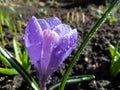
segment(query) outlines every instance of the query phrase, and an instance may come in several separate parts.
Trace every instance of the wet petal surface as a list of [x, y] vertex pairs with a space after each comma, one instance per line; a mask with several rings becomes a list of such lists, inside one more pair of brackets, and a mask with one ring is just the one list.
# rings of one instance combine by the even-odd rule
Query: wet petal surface
[[39, 23], [43, 31], [44, 30], [49, 29], [50, 30], [51, 29], [50, 25], [45, 21], [47, 20], [42, 19], [38, 19], [38, 23]]
[[59, 36], [63, 36], [68, 33], [72, 31], [70, 30], [72, 30], [70, 26], [65, 24], [60, 24], [53, 29], [56, 33], [58, 33]]
[[59, 41], [59, 37], [57, 33], [53, 31], [47, 30], [46, 29], [43, 33], [44, 37], [44, 41], [42, 47], [41, 60], [40, 62], [42, 63], [40, 64], [41, 66], [40, 65], [42, 72], [42, 74], [45, 74], [47, 71], [46, 70], [49, 64], [50, 60], [51, 61], [50, 57], [51, 59], [51, 55], [54, 48], [58, 42]]
[[54, 72], [57, 68], [59, 65], [60, 67], [60, 65], [71, 53], [74, 48], [75, 48], [77, 39], [77, 32], [78, 31], [74, 30], [73, 31], [62, 38], [61, 39], [59, 42], [58, 46], [55, 48], [54, 49], [51, 55], [51, 59], [47, 70], [48, 72], [48, 74], [50, 74]]
[[40, 59], [41, 53], [40, 55], [41, 51], [41, 47], [42, 49], [41, 45], [43, 40], [43, 35], [41, 27], [40, 27], [38, 22], [37, 21], [35, 17], [32, 17], [29, 21], [26, 28], [24, 37], [25, 39], [25, 44], [29, 55], [32, 63], [35, 64], [36, 64], [36, 62]]
[[57, 25], [61, 24], [61, 21], [56, 17], [51, 17], [46, 20], [49, 24], [51, 28], [52, 31]]
[[52, 17], [47, 19], [48, 20], [41, 19], [37, 19], [34, 17], [32, 17], [29, 21], [26, 28], [25, 33], [25, 43], [28, 53], [29, 56], [31, 60], [31, 62], [34, 66], [38, 73], [38, 76], [41, 84], [45, 84], [47, 81], [47, 80], [51, 75], [66, 58], [71, 54], [72, 50], [76, 47], [77, 37], [77, 30], [72, 30], [70, 26], [65, 24], [62, 24], [60, 20], [56, 17]]

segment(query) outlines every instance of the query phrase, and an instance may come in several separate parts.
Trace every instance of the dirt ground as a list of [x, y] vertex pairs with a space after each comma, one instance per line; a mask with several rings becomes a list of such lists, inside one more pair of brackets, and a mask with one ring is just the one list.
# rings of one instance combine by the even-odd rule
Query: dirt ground
[[[73, 69], [71, 73], [71, 75], [84, 75], [91, 74], [95, 75], [95, 79], [93, 80], [82, 82], [83, 83], [74, 84], [66, 86], [65, 90], [119, 90], [120, 88], [120, 74], [119, 74], [115, 77], [111, 76], [110, 73], [110, 68], [111, 58], [110, 53], [108, 49], [109, 45], [111, 44], [115, 45], [117, 37], [120, 32], [120, 26], [119, 21], [115, 22], [111, 22], [107, 20], [98, 31], [96, 34], [86, 47], [83, 52]], [[97, 5], [97, 6], [93, 4], [88, 5], [85, 7], [76, 7], [75, 5], [68, 3], [61, 3], [57, 2], [51, 3], [53, 2], [46, 2], [32, 3], [26, 2], [28, 3], [11, 3], [10, 5], [14, 8], [16, 12], [20, 10], [22, 17], [23, 22], [24, 20], [23, 27], [23, 31], [25, 27], [27, 22], [32, 16], [36, 16], [38, 18], [47, 18], [51, 16], [55, 16], [59, 18], [65, 23], [69, 24], [72, 28], [76, 28], [79, 34], [77, 47], [72, 53], [58, 69], [53, 75], [51, 78], [51, 82], [48, 85], [48, 87], [56, 82], [62, 78], [67, 67], [79, 45], [83, 42], [86, 36], [93, 26], [94, 26], [98, 19], [96, 14], [97, 10], [104, 10], [104, 5]], [[31, 89], [25, 81], [20, 75], [14, 76], [4, 75], [0, 75], [0, 90], [31, 90]], [[23, 46], [24, 44], [23, 39], [23, 35], [13, 33], [8, 31], [8, 28], [3, 25], [3, 27], [5, 34], [5, 38], [8, 43], [5, 47], [10, 51], [12, 52], [13, 51], [12, 46], [12, 40], [13, 36], [17, 38], [21, 43]], [[21, 18], [17, 12], [16, 14], [16, 18], [17, 20], [21, 19]], [[115, 15], [118, 17], [120, 16], [120, 11], [119, 9]], [[30, 70], [33, 71], [32, 75], [35, 75], [34, 69]], [[0, 67], [4, 66], [0, 61]], [[0, 6], [2, 7], [4, 6], [5, 7], [6, 5], [1, 4]]]

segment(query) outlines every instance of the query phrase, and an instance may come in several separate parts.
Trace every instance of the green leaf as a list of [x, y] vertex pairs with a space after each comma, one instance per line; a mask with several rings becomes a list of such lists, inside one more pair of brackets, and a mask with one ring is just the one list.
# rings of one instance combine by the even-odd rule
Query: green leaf
[[115, 47], [112, 45], [109, 46], [109, 51], [110, 51], [112, 59], [111, 64], [110, 70], [111, 74], [111, 75], [116, 76], [120, 71], [120, 54], [117, 50], [118, 46], [117, 48], [118, 45]]
[[14, 37], [13, 40], [13, 44], [15, 55], [17, 60], [25, 69], [29, 71], [31, 67], [31, 63], [29, 62], [28, 55], [26, 49], [23, 50], [23, 54], [19, 45], [19, 43]]
[[2, 25], [4, 25], [4, 21], [5, 17], [4, 17], [2, 8], [0, 8], [0, 21]]
[[31, 64], [28, 57], [28, 53], [27, 53], [26, 49], [24, 49], [22, 55], [21, 59], [22, 57], [21, 62], [22, 60], [22, 65], [25, 69], [29, 71], [31, 67]]
[[119, 60], [115, 62], [112, 62], [110, 70], [111, 74], [111, 75], [116, 76], [120, 71], [120, 57]]
[[24, 66], [27, 65], [29, 65], [30, 64], [28, 56], [26, 49], [24, 49], [22, 57], [23, 62]]
[[14, 47], [15, 56], [17, 60], [21, 65], [22, 63], [21, 58], [22, 60], [21, 56], [22, 58], [22, 54], [21, 49], [18, 42], [14, 37], [13, 40], [13, 49]]
[[12, 68], [1, 68], [0, 66], [0, 73], [2, 74], [11, 75], [15, 75], [19, 73], [14, 69]]
[[0, 53], [0, 61], [2, 61], [2, 64], [3, 62], [6, 66], [11, 67], [13, 67], [11, 65], [4, 56]]
[[0, 38], [3, 46], [5, 46], [6, 45], [4, 37], [4, 33], [2, 27], [2, 25], [0, 25]]
[[108, 20], [111, 22], [116, 22], [117, 20], [118, 19], [114, 16], [110, 16], [112, 17], [108, 17]]
[[111, 54], [113, 60], [114, 60], [114, 56], [116, 56], [116, 59], [117, 61], [120, 57], [120, 53], [117, 51], [116, 50], [116, 55], [115, 54], [115, 47], [112, 45], [110, 45], [109, 48], [109, 50]]
[[[73, 84], [82, 82], [88, 80], [94, 79], [96, 77], [93, 75], [81, 75], [79, 76], [73, 76], [67, 79], [66, 84], [67, 82], [67, 86], [69, 84]], [[59, 82], [58, 82], [54, 85], [49, 88], [49, 90], [53, 90], [58, 87], [60, 86], [61, 82], [60, 80]]]

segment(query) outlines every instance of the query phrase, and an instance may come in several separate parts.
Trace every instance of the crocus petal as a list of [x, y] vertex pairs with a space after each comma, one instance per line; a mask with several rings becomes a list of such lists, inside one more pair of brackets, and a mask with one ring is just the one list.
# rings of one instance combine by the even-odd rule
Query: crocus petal
[[41, 52], [41, 46], [43, 39], [43, 35], [42, 30], [38, 22], [37, 23], [37, 19], [34, 17], [32, 17], [29, 21], [25, 30], [25, 37], [24, 35], [25, 40], [25, 44], [29, 55], [32, 63], [35, 64], [36, 64], [36, 62], [40, 60]]
[[47, 20], [42, 19], [38, 19], [38, 21], [43, 31], [44, 30], [49, 29], [50, 30], [51, 29], [50, 25], [45, 21]]
[[67, 34], [63, 37], [61, 38], [59, 43], [57, 47], [55, 48], [54, 49], [51, 55], [51, 59], [47, 69], [48, 72], [46, 73], [49, 75], [53, 73], [57, 68], [69, 55], [75, 47], [76, 46], [77, 38], [77, 31], [76, 30], [72, 30], [71, 32]]
[[48, 79], [51, 75], [57, 68], [69, 55], [76, 46], [77, 38], [77, 30], [72, 30], [70, 26], [65, 24], [62, 24], [60, 20], [56, 17], [52, 17], [47, 19], [48, 20], [41, 19], [37, 19], [34, 17], [32, 17], [29, 21], [26, 28], [25, 33], [25, 37], [24, 35], [25, 41], [25, 43], [28, 54], [31, 60], [31, 63], [35, 65], [34, 66], [37, 71], [40, 85], [41, 85], [41, 90], [45, 89], [46, 87], [47, 81]]
[[43, 33], [44, 37], [44, 41], [42, 47], [41, 59], [40, 63], [41, 71], [40, 73], [43, 75], [40, 75], [45, 77], [47, 71], [46, 70], [48, 65], [50, 61], [51, 55], [54, 48], [59, 40], [59, 36], [56, 32], [48, 30], [45, 30]]
[[72, 30], [70, 26], [65, 24], [60, 24], [53, 29], [56, 33], [58, 33], [59, 36], [63, 36], [68, 33]]
[[46, 20], [49, 24], [51, 28], [52, 31], [55, 27], [56, 26], [62, 23], [61, 22], [57, 17], [51, 17]]

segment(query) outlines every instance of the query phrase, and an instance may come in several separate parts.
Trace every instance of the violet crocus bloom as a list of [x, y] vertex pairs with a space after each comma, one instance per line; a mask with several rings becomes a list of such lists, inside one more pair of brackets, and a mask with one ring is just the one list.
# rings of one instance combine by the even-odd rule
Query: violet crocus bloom
[[38, 73], [38, 76], [40, 84], [41, 90], [45, 90], [47, 82], [52, 73], [57, 69], [60, 65], [71, 53], [76, 46], [77, 38], [77, 31], [76, 29], [72, 30], [70, 26], [62, 23], [57, 17], [51, 17], [46, 20], [42, 19], [37, 19], [33, 16], [28, 22], [28, 23], [25, 30], [25, 36], [24, 34], [25, 39], [25, 43], [29, 57], [30, 57], [31, 62], [34, 66]]

